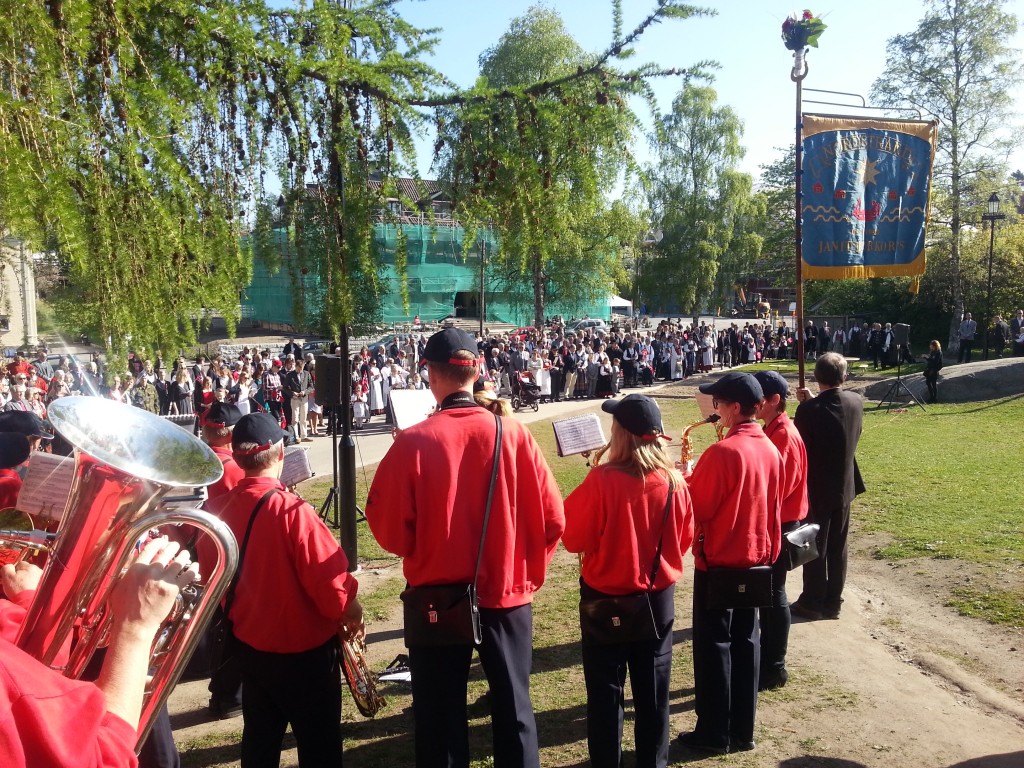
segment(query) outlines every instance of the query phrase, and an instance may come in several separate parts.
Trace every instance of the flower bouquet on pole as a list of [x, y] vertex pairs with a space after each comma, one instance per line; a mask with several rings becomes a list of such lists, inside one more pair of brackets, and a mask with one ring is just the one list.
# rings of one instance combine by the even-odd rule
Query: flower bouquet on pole
[[794, 12], [782, 23], [782, 38], [787, 49], [796, 52], [802, 51], [808, 47], [817, 47], [820, 35], [827, 27], [820, 17], [815, 17], [811, 11], [805, 9], [799, 16]]

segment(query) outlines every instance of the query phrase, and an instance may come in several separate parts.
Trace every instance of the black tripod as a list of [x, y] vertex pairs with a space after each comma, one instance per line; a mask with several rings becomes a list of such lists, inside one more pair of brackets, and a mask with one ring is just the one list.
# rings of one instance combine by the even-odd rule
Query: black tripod
[[[330, 435], [332, 447], [332, 485], [318, 514], [322, 520], [336, 529], [340, 529], [339, 496], [338, 435], [338, 420], [340, 416], [339, 411], [341, 406], [331, 406], [330, 423]], [[331, 519], [327, 520], [330, 515]]]
[[888, 401], [887, 412], [896, 404], [896, 398], [904, 394], [907, 396], [923, 410], [927, 410], [922, 402], [915, 396], [902, 379], [901, 372], [901, 368], [903, 357], [902, 345], [896, 344], [897, 358], [897, 376], [895, 381], [890, 387], [886, 394], [879, 403], [876, 409], [880, 409]]

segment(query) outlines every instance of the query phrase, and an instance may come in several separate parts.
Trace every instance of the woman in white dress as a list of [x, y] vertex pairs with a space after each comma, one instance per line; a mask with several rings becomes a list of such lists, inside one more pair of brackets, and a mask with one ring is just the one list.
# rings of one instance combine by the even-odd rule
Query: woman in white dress
[[540, 395], [542, 400], [550, 400], [551, 396], [551, 384], [549, 371], [545, 369], [543, 360], [539, 348], [535, 348], [529, 360], [528, 366], [528, 370], [532, 379], [540, 388]]
[[359, 429], [370, 420], [370, 411], [368, 405], [368, 393], [370, 388], [368, 380], [360, 373], [361, 367], [361, 359], [357, 355], [353, 363], [352, 380], [352, 397], [353, 427]]
[[375, 415], [383, 413], [384, 405], [382, 386], [383, 377], [375, 362], [371, 361], [368, 366], [368, 395], [370, 412]]
[[706, 330], [702, 340], [702, 370], [705, 372], [712, 372], [714, 360], [715, 342], [710, 330]]
[[670, 377], [672, 381], [683, 379], [683, 355], [679, 340], [675, 340], [668, 344], [668, 357]]
[[243, 369], [240, 373], [238, 381], [230, 390], [232, 400], [238, 408], [242, 415], [246, 415], [250, 413], [250, 399], [255, 389], [252, 383], [248, 371]]

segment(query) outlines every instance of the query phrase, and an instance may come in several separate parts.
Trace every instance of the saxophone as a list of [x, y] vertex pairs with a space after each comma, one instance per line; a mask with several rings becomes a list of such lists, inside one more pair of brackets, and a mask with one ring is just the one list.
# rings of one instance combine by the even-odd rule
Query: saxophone
[[689, 434], [693, 429], [706, 424], [715, 424], [717, 436], [717, 440], [722, 440], [722, 431], [720, 423], [721, 418], [716, 412], [706, 418], [691, 424], [684, 428], [681, 438], [681, 463], [685, 472], [691, 471], [693, 467], [693, 446]]
[[378, 692], [373, 676], [368, 667], [365, 660], [366, 645], [362, 639], [357, 638], [342, 642], [343, 660], [342, 666], [345, 678], [357, 708], [363, 716], [373, 718], [386, 703], [385, 698]]

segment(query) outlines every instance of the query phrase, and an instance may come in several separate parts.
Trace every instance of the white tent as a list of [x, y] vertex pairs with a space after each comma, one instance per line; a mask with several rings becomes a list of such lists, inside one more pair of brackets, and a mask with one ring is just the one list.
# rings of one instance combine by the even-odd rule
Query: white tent
[[631, 315], [632, 311], [632, 302], [629, 301], [617, 295], [611, 295], [608, 300], [610, 313], [615, 314]]

